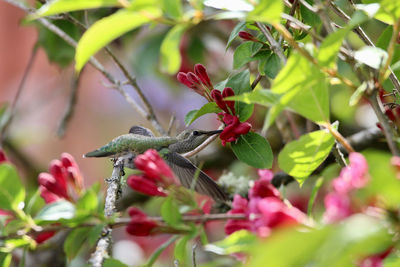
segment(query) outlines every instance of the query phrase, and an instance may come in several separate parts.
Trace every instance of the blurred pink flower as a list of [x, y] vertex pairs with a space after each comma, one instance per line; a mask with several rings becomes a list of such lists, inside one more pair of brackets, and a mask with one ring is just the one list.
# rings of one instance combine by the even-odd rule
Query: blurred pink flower
[[5, 162], [7, 161], [7, 157], [6, 157], [4, 152], [1, 148], [0, 150], [0, 163]]
[[131, 219], [126, 228], [126, 231], [130, 234], [136, 236], [147, 236], [155, 233], [156, 229], [158, 226], [157, 222], [154, 221], [148, 218], [148, 217], [144, 212], [139, 209], [135, 207], [132, 207], [128, 209], [128, 213]]
[[270, 169], [259, 169], [258, 172], [259, 177], [262, 178], [266, 179], [269, 182], [271, 182], [273, 178], [274, 174], [273, 173]]
[[351, 206], [351, 202], [349, 196], [346, 194], [339, 193], [335, 192], [332, 192], [325, 196], [324, 202], [326, 210], [323, 216], [323, 221], [326, 223], [332, 223], [337, 222], [351, 215], [352, 213]]
[[254, 185], [250, 188], [249, 193], [249, 198], [251, 199], [257, 197], [262, 197], [260, 198], [269, 197], [273, 197], [280, 198], [280, 194], [278, 190], [271, 184], [268, 178], [269, 177], [261, 176], [258, 180], [254, 182]]

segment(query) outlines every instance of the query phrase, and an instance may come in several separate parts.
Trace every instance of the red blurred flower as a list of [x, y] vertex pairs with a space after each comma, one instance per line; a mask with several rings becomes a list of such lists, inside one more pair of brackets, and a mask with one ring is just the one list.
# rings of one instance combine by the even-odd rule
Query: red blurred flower
[[266, 179], [269, 182], [271, 182], [273, 178], [274, 175], [272, 171], [268, 169], [259, 169], [258, 172], [259, 177], [262, 178]]
[[246, 122], [241, 123], [238, 117], [227, 113], [223, 113], [223, 119], [222, 119], [226, 126], [223, 130], [224, 131], [220, 134], [220, 138], [223, 146], [224, 145], [225, 147], [226, 142], [231, 142], [236, 141], [239, 136], [245, 134], [249, 132], [251, 128], [251, 124], [250, 124]]
[[[236, 220], [231, 219], [227, 220], [227, 222], [225, 226], [225, 233], [229, 235], [230, 234], [236, 231], [243, 230], [250, 230], [251, 226], [250, 222], [247, 218], [245, 219]], [[234, 197], [232, 205], [232, 210], [229, 211], [228, 214], [247, 214], [248, 208], [248, 200], [244, 198], [237, 194]]]
[[127, 225], [126, 230], [129, 234], [137, 236], [147, 236], [156, 233], [156, 229], [158, 226], [157, 222], [154, 221], [149, 219], [145, 213], [139, 209], [135, 207], [132, 207], [128, 209], [128, 213], [131, 218], [131, 222]]
[[251, 187], [249, 191], [249, 195], [250, 199], [252, 198], [259, 197], [263, 198], [268, 197], [273, 197], [280, 198], [280, 194], [278, 190], [271, 184], [267, 177], [261, 176], [256, 182], [255, 180], [254, 186]]
[[45, 201], [47, 203], [51, 203], [61, 199], [66, 199], [70, 201], [73, 199], [69, 187], [73, 187], [78, 194], [79, 194], [83, 188], [83, 180], [78, 166], [74, 159], [71, 155], [67, 153], [63, 153], [61, 156], [61, 160], [52, 160], [49, 167], [49, 173], [44, 172], [39, 174], [38, 179], [39, 185], [39, 189], [41, 196]]
[[240, 31], [238, 34], [239, 37], [244, 40], [249, 41], [257, 42], [259, 41], [256, 37], [249, 33], [245, 31]]
[[8, 161], [7, 160], [7, 159], [3, 150], [1, 148], [0, 151], [0, 163]]
[[180, 71], [177, 75], [177, 80], [188, 87], [192, 89], [197, 93], [207, 98], [207, 100], [212, 101], [211, 97], [210, 96], [210, 91], [213, 90], [213, 86], [211, 82], [205, 67], [204, 66], [200, 64], [196, 64], [194, 68], [194, 73], [192, 72], [185, 73]]
[[208, 75], [206, 68], [201, 64], [196, 64], [194, 67], [195, 74], [199, 77], [202, 83], [206, 85], [209, 89], [213, 88], [213, 86]]
[[163, 188], [167, 188], [173, 184], [179, 185], [178, 181], [170, 168], [159, 155], [157, 151], [153, 149], [149, 149], [144, 153], [136, 157], [134, 161], [136, 167], [143, 172], [143, 175], [133, 175], [128, 178], [127, 182], [129, 186], [133, 189], [145, 194], [153, 196], [165, 196], [167, 195], [163, 192]]
[[34, 238], [37, 243], [40, 244], [46, 241], [55, 235], [56, 232], [54, 231], [48, 231], [40, 233]]
[[340, 221], [348, 217], [352, 214], [351, 203], [351, 201], [348, 195], [335, 192], [332, 192], [325, 196], [324, 202], [326, 210], [323, 216], [323, 221], [326, 223], [332, 223]]
[[382, 267], [383, 265], [383, 260], [388, 256], [389, 256], [393, 249], [393, 247], [391, 247], [386, 250], [380, 253], [365, 258], [358, 263], [357, 266], [362, 267]]

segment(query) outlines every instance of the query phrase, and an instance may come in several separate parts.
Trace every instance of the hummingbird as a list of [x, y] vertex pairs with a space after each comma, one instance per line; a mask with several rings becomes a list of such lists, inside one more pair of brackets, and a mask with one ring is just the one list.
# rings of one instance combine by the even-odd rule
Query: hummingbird
[[[165, 160], [179, 179], [182, 185], [187, 188], [192, 188], [193, 184], [196, 192], [210, 196], [215, 200], [222, 201], [227, 201], [228, 197], [218, 184], [204, 172], [200, 170], [190, 161], [179, 154], [189, 152], [201, 145], [209, 136], [223, 132], [222, 130], [208, 131], [204, 131], [196, 129], [187, 129], [183, 131], [175, 137], [165, 136], [159, 137], [155, 137], [153, 133], [147, 128], [140, 126], [134, 126], [130, 128], [129, 133], [117, 137], [107, 144], [98, 149], [85, 154], [84, 157], [109, 157], [113, 158], [124, 157], [124, 166], [135, 170], [134, 160], [135, 156], [143, 153], [148, 149], [152, 148], [157, 150]], [[195, 177], [197, 172], [198, 174], [197, 178]]]

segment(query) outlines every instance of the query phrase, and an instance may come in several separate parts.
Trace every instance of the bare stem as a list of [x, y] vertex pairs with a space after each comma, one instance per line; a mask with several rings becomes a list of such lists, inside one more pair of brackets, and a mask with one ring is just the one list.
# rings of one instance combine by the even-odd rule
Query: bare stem
[[[122, 176], [123, 170], [123, 162], [124, 162], [122, 158], [118, 158], [115, 162], [112, 174], [110, 178], [106, 180], [108, 184], [106, 195], [104, 211], [106, 219], [112, 217], [116, 210], [116, 203], [118, 195], [120, 188], [120, 181]], [[103, 232], [100, 238], [97, 243], [95, 251], [91, 255], [89, 262], [91, 266], [96, 267], [101, 267], [105, 259], [109, 257], [109, 251], [111, 247], [111, 235], [112, 231], [111, 227], [108, 225], [103, 228]]]
[[265, 26], [265, 25], [259, 22], [256, 22], [257, 27], [258, 27], [267, 39], [267, 40], [270, 44], [270, 47], [275, 54], [277, 54], [280, 59], [282, 63], [282, 65], [285, 65], [287, 60], [279, 44], [273, 37], [270, 32]]
[[324, 125], [334, 137], [347, 151], [348, 153], [355, 152], [354, 150], [348, 141], [334, 128], [332, 126], [330, 123], [328, 123]]

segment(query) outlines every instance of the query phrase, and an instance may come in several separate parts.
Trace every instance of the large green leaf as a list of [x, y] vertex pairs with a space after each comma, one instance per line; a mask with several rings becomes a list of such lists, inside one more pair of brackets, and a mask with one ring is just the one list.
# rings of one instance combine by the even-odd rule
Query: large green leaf
[[80, 1], [74, 0], [54, 0], [46, 3], [32, 16], [33, 18], [38, 17], [48, 16], [60, 13], [64, 13], [79, 10], [98, 8], [105, 7], [121, 6], [121, 1], [117, 0], [78, 0]]
[[257, 242], [257, 237], [252, 233], [248, 231], [244, 230], [240, 230], [235, 232], [228, 236], [223, 240], [212, 243], [205, 245], [204, 249], [213, 253], [221, 255], [226, 255], [234, 253], [243, 252], [247, 252], [251, 249], [251, 245]]
[[179, 45], [183, 34], [187, 28], [187, 25], [179, 24], [175, 26], [168, 32], [163, 41], [160, 48], [161, 58], [161, 69], [166, 72], [170, 74], [174, 74], [178, 71], [181, 64], [181, 57], [179, 49]]
[[271, 168], [273, 161], [273, 154], [270, 146], [266, 139], [256, 133], [250, 132], [245, 135], [241, 135], [238, 140], [234, 144], [232, 141], [231, 146], [233, 151], [238, 159], [256, 168], [263, 169]]
[[70, 260], [76, 257], [80, 250], [84, 244], [90, 232], [90, 227], [80, 227], [82, 228], [77, 228], [71, 231], [68, 235], [64, 243], [64, 251], [68, 259]]
[[85, 192], [85, 193], [77, 202], [76, 207], [79, 212], [83, 212], [88, 213], [96, 212], [98, 209], [98, 204], [99, 206], [97, 195], [99, 187], [99, 184], [96, 184], [89, 189]]
[[335, 140], [331, 134], [326, 130], [318, 130], [304, 135], [299, 139], [288, 143], [279, 154], [278, 161], [280, 168], [292, 176], [301, 184], [305, 181], [305, 180], [326, 158], [330, 152]]
[[274, 93], [270, 90], [262, 89], [258, 89], [260, 90], [256, 90], [246, 93], [244, 93], [240, 95], [237, 95], [230, 97], [225, 98], [228, 100], [233, 100], [243, 102], [249, 104], [258, 104], [269, 107], [274, 105], [278, 103], [279, 99], [279, 95], [278, 95]]
[[228, 49], [233, 41], [237, 36], [239, 32], [245, 30], [246, 28], [246, 22], [239, 22], [232, 31], [228, 39], [227, 45], [226, 46], [226, 50]]
[[62, 219], [70, 219], [74, 217], [75, 213], [75, 206], [69, 202], [64, 200], [59, 200], [61, 201], [54, 202], [45, 206], [37, 215], [34, 219], [41, 221], [56, 221]]
[[293, 53], [284, 68], [279, 73], [273, 83], [271, 90], [273, 92], [281, 95], [279, 102], [274, 106], [269, 111], [265, 127], [269, 127], [273, 123], [275, 119], [284, 108], [289, 108], [303, 116], [317, 123], [321, 123], [329, 121], [329, 99], [326, 79], [319, 69], [298, 53]]
[[258, 5], [255, 6], [254, 10], [248, 13], [248, 20], [252, 20], [257, 21], [268, 23], [279, 23], [281, 18], [281, 14], [283, 11], [283, 1], [277, 0], [260, 0]]
[[25, 197], [25, 190], [22, 184], [19, 176], [14, 166], [7, 163], [2, 163], [4, 164], [0, 164], [0, 208], [8, 210], [19, 210], [19, 204], [24, 201]]
[[217, 113], [221, 111], [221, 110], [217, 105], [215, 102], [209, 102], [204, 105], [198, 110], [193, 110], [187, 113], [184, 119], [184, 121], [187, 126], [191, 124], [198, 118], [206, 114], [211, 113]]
[[171, 226], [177, 226], [181, 221], [181, 215], [179, 211], [179, 207], [175, 200], [170, 196], [171, 197], [166, 198], [164, 202], [161, 207], [161, 215], [165, 222]]
[[78, 73], [89, 59], [92, 56], [111, 41], [119, 37], [125, 33], [151, 21], [161, 15], [160, 9], [153, 7], [155, 8], [148, 8], [141, 10], [129, 11], [131, 10], [121, 10], [109, 16], [99, 20], [90, 27], [82, 36], [77, 45], [75, 58], [76, 64], [75, 68]]
[[248, 41], [241, 44], [236, 48], [233, 57], [233, 67], [234, 69], [238, 69], [247, 63], [254, 60], [253, 55], [252, 48], [253, 42]]

